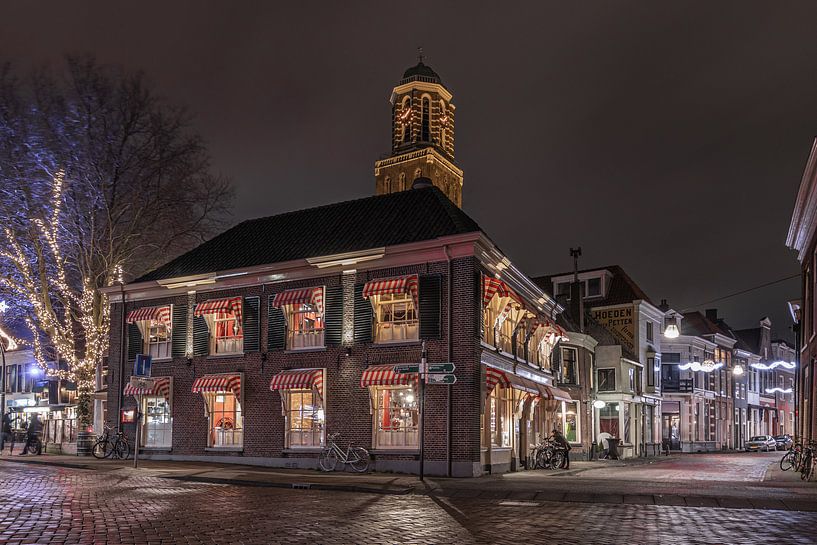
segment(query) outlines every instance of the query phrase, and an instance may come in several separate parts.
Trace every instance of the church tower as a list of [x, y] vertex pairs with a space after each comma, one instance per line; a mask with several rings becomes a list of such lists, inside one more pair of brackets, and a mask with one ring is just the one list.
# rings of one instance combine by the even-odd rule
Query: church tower
[[440, 78], [431, 68], [423, 63], [423, 57], [420, 53], [418, 64], [406, 70], [398, 85], [393, 89], [390, 100], [392, 107], [392, 136], [391, 155], [375, 162], [376, 194], [384, 194], [411, 189], [413, 181], [418, 178], [427, 178], [458, 206], [462, 204], [463, 171], [454, 164], [455, 111], [451, 92], [445, 87]]

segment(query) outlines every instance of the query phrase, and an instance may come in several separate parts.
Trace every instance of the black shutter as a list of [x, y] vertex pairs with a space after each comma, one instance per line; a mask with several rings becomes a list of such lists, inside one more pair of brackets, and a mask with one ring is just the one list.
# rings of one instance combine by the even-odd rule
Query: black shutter
[[193, 321], [193, 356], [205, 356], [209, 354], [210, 342], [210, 333], [205, 318], [202, 316], [194, 316]]
[[440, 338], [441, 334], [441, 275], [421, 275], [419, 278], [419, 326], [421, 339], [433, 339]]
[[551, 371], [556, 378], [558, 382], [562, 382], [562, 377], [560, 376], [561, 368], [561, 342], [557, 342], [552, 350], [551, 355]]
[[325, 287], [324, 307], [325, 319], [325, 344], [328, 346], [339, 346], [342, 342], [343, 310], [343, 290], [342, 286]]
[[135, 323], [131, 323], [127, 325], [128, 332], [127, 353], [128, 362], [135, 361], [137, 354], [143, 353], [143, 338], [139, 329]]
[[187, 305], [173, 305], [172, 314], [171, 352], [173, 357], [185, 357], [187, 350]]
[[362, 296], [364, 284], [356, 284], [354, 287], [354, 342], [367, 343], [372, 342], [373, 316], [373, 310], [370, 301]]
[[286, 330], [287, 326], [285, 317], [281, 309], [272, 306], [274, 297], [270, 296], [268, 304], [268, 339], [267, 346], [268, 350], [282, 350], [286, 348]]
[[260, 316], [260, 298], [256, 296], [252, 297], [245, 297], [243, 301], [243, 310], [242, 314], [243, 320], [243, 349], [245, 353], [260, 351], [260, 332], [259, 328]]

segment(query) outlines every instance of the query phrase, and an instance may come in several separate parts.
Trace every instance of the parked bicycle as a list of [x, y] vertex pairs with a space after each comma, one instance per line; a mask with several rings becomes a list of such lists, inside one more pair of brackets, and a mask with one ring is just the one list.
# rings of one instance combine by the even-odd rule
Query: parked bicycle
[[564, 462], [565, 456], [565, 449], [561, 446], [548, 438], [544, 440], [538, 445], [531, 450], [531, 458], [534, 462], [534, 469], [557, 469], [561, 467]]
[[110, 458], [119, 459], [128, 459], [131, 453], [131, 448], [127, 438], [121, 430], [112, 435], [112, 429], [107, 425], [105, 425], [103, 434], [97, 440], [92, 447], [92, 455], [98, 459]]
[[807, 446], [803, 448], [802, 457], [800, 465], [801, 480], [809, 481], [813, 478], [815, 469], [814, 448], [815, 442], [810, 442]]
[[783, 456], [780, 461], [780, 469], [784, 471], [792, 470], [799, 471], [802, 458], [802, 445], [798, 442], [792, 445]]
[[336, 433], [328, 435], [328, 446], [321, 453], [319, 460], [319, 465], [322, 470], [327, 472], [334, 471], [338, 463], [350, 465], [353, 471], [362, 473], [368, 470], [370, 463], [370, 456], [368, 451], [362, 447], [355, 447], [351, 442], [345, 451], [338, 446], [335, 440], [339, 437], [340, 434]]

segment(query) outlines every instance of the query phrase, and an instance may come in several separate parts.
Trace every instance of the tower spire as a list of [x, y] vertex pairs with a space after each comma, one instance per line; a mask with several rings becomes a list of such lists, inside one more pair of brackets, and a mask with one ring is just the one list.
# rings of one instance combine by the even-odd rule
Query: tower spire
[[418, 54], [418, 62], [422, 64], [424, 59], [423, 49], [422, 46], [418, 46], [417, 48]]

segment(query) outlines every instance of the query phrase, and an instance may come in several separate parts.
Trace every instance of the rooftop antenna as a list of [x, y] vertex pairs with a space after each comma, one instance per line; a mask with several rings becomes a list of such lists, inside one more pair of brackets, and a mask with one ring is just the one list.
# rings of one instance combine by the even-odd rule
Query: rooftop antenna
[[570, 248], [570, 254], [574, 261], [574, 282], [578, 282], [578, 259], [582, 254], [582, 250], [580, 246], [576, 248]]
[[420, 45], [417, 49], [418, 53], [418, 60], [420, 64], [422, 64], [424, 59], [423, 49]]

